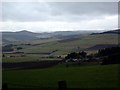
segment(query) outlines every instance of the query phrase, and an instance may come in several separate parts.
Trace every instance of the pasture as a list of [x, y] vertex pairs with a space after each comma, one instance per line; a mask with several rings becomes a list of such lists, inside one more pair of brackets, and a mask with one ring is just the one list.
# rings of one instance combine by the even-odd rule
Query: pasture
[[93, 89], [91, 90], [98, 88], [102, 89], [103, 88], [112, 88], [114, 89], [120, 87], [118, 86], [119, 78], [119, 66], [118, 64], [108, 65], [102, 65], [84, 66], [80, 66], [72, 67], [74, 66], [66, 67], [65, 65], [61, 64], [51, 68], [43, 69], [38, 69], [20, 70], [3, 70], [3, 83], [7, 83], [9, 88], [13, 88], [10, 90], [19, 90], [24, 89], [29, 90], [33, 90], [37, 89], [42, 90], [58, 90], [58, 81], [65, 80], [67, 83], [68, 90], [76, 90], [81, 88], [82, 89]]
[[[57, 51], [52, 54], [55, 55], [65, 55], [71, 52], [82, 50], [84, 50], [84, 49], [92, 47], [96, 45], [103, 44], [118, 44], [118, 35], [112, 34], [104, 34], [100, 35], [90, 35], [78, 38], [78, 39], [63, 41], [59, 41], [61, 40], [55, 41], [47, 42], [41, 45], [39, 45], [27, 47], [19, 51], [26, 52], [51, 52], [57, 50]], [[87, 51], [90, 52], [92, 51]]]
[[13, 62], [11, 63], [20, 62], [27, 62], [36, 61], [49, 60], [61, 60], [61, 58], [57, 58], [57, 56], [55, 57], [50, 56], [52, 57], [48, 56], [50, 55], [46, 55], [42, 54], [44, 55], [38, 54], [26, 54], [22, 56], [21, 54], [3, 54], [6, 56], [2, 58], [2, 62], [4, 63], [8, 63]]

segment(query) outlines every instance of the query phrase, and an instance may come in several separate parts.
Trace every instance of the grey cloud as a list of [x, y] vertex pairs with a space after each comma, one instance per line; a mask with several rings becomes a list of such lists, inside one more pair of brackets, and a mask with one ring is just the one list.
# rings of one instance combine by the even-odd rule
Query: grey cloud
[[35, 3], [14, 3], [8, 2], [10, 3], [4, 3], [3, 6], [3, 21], [9, 20], [20, 21], [39, 21], [37, 20], [43, 21], [48, 19], [49, 17], [48, 18], [49, 9], [48, 11], [49, 7], [48, 9], [45, 4], [41, 3], [43, 4]]
[[55, 13], [56, 15], [59, 10], [58, 16], [60, 13], [64, 13], [63, 12], [67, 14], [76, 14], [80, 15], [84, 14], [82, 15], [87, 14], [117, 14], [118, 10], [118, 5], [117, 7], [118, 3], [116, 2], [68, 2], [70, 3], [66, 2], [67, 3], [63, 2], [65, 3], [53, 3], [49, 4], [54, 7], [52, 7], [54, 11], [53, 14], [54, 14], [55, 11]]
[[118, 13], [118, 9], [117, 2], [116, 3], [114, 2], [88, 2], [90, 3], [86, 2], [85, 3], [81, 2], [67, 2], [51, 3], [53, 2], [47, 3], [18, 3], [6, 2], [8, 3], [3, 3], [3, 21], [13, 20], [16, 21], [50, 21], [56, 20], [54, 21], [68, 21], [83, 20], [87, 19], [87, 20], [91, 19], [102, 18], [102, 16], [107, 15], [116, 15]]

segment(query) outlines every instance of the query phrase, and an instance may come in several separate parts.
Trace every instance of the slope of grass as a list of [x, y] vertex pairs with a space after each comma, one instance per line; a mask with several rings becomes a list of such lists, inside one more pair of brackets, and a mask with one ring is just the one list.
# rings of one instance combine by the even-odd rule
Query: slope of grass
[[34, 47], [30, 47], [22, 50], [20, 51], [29, 52], [50, 52], [55, 50], [59, 50], [53, 54], [58, 55], [63, 55], [68, 53], [74, 51], [78, 50], [78, 46], [80, 50], [83, 49], [91, 47], [98, 44], [118, 44], [118, 35], [116, 34], [101, 34], [99, 35], [91, 35], [83, 37], [79, 39], [74, 40], [65, 42], [59, 42], [57, 41], [49, 42], [43, 45], [39, 45]]
[[62, 80], [66, 80], [68, 88], [117, 88], [118, 86], [119, 79], [118, 76], [118, 69], [119, 65], [115, 64], [117, 65], [106, 65], [102, 66], [98, 65], [91, 66], [87, 66], [69, 67], [64, 67], [60, 66], [46, 69], [26, 70], [19, 70], [7, 71], [3, 71], [3, 82], [5, 82], [7, 83], [9, 87], [13, 88], [17, 87], [18, 88], [25, 88], [29, 87], [34, 88], [44, 88], [43, 90], [47, 90], [45, 88], [49, 88], [48, 90], [51, 88], [53, 88], [50, 90], [57, 90], [59, 89], [53, 89], [58, 87], [58, 81]]
[[55, 41], [59, 40], [54, 38], [51, 38], [47, 39], [43, 39], [33, 40], [29, 40], [17, 41], [13, 43], [18, 45], [22, 43], [23, 44], [39, 44], [46, 43], [54, 41]]
[[[22, 55], [16, 54], [3, 54], [6, 56], [2, 58], [2, 62], [7, 62], [5, 63], [14, 62], [12, 63], [17, 62], [25, 62], [34, 61], [47, 60], [62, 60], [59, 58], [49, 58], [48, 55], [44, 55], [34, 54], [28, 54], [22, 57], [20, 56]], [[12, 55], [12, 56], [16, 56], [14, 57], [7, 57]]]
[[[40, 40], [39, 42], [37, 39], [37, 42], [35, 40], [33, 44], [36, 42], [38, 45], [36, 46], [26, 46], [22, 45], [24, 46], [19, 45], [20, 44], [20, 42], [17, 47], [23, 47], [23, 49], [18, 51], [30, 52], [34, 52], [49, 53], [54, 51], [57, 50], [57, 51], [49, 55], [56, 55], [54, 56], [63, 55], [63, 56], [71, 52], [77, 51], [83, 49], [94, 46], [94, 45], [101, 44], [117, 44], [118, 42], [118, 36], [115, 34], [102, 34], [98, 35], [93, 35], [85, 36], [81, 38], [70, 41], [70, 40], [63, 42], [56, 41], [52, 40], [54, 41], [50, 40], [52, 41], [47, 40], [47, 41], [45, 40], [46, 43], [41, 45], [39, 45], [40, 44], [43, 42], [45, 42]], [[40, 54], [38, 55], [27, 55], [24, 57], [14, 57], [6, 58], [8, 57], [3, 58], [3, 62], [20, 62], [29, 61], [44, 60], [42, 59], [47, 60], [52, 60], [48, 58], [40, 58], [45, 56], [46, 55]], [[92, 51], [92, 49], [90, 52], [90, 50], [86, 52], [91, 53], [95, 53], [96, 51], [97, 50]], [[33, 42], [32, 40], [31, 43]]]

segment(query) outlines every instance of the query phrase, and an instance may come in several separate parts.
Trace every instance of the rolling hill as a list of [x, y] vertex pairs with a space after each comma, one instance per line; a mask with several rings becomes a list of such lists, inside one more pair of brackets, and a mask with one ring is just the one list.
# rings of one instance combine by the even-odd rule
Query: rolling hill
[[[27, 47], [21, 50], [21, 51], [26, 52], [51, 52], [55, 50], [58, 50], [55, 52], [51, 54], [56, 55], [64, 55], [71, 52], [76, 51], [85, 50], [88, 48], [90, 48], [96, 45], [104, 45], [105, 47], [113, 45], [117, 45], [118, 43], [118, 35], [114, 34], [100, 34], [98, 35], [90, 35], [82, 37], [75, 39], [69, 39], [62, 41], [64, 40], [55, 41], [47, 42], [43, 44], [34, 46], [31, 46], [27, 48]], [[93, 51], [91, 50], [86, 50], [88, 51]]]
[[[62, 32], [53, 32], [48, 34], [50, 34], [54, 37], [45, 39], [42, 39], [30, 40], [22, 41], [18, 43], [17, 44], [19, 46], [23, 47], [23, 49], [22, 50], [18, 50], [20, 51], [28, 53], [43, 53], [41, 52], [47, 53], [51, 53], [51, 55], [65, 55], [71, 52], [84, 50], [90, 52], [91, 52], [98, 49], [103, 48], [109, 47], [110, 46], [114, 46], [118, 44], [118, 34], [110, 33], [108, 33], [112, 31], [103, 32], [99, 34], [100, 33], [94, 34], [87, 34], [89, 33], [81, 34], [81, 35], [75, 31], [74, 33], [73, 31], [73, 35], [71, 31], [70, 32], [64, 31]], [[42, 33], [38, 34], [32, 33], [33, 36], [35, 35], [46, 34], [48, 33]], [[29, 32], [23, 31], [25, 32], [19, 32], [22, 33], [26, 34], [30, 33], [29, 36], [31, 33]], [[26, 43], [30, 43], [30, 45], [26, 45]], [[58, 39], [58, 37], [60, 34], [61, 38], [59, 37]], [[16, 43], [15, 41], [14, 43], [15, 45]], [[52, 51], [57, 51], [55, 52]], [[112, 32], [114, 32], [113, 30]]]
[[93, 33], [90, 35], [101, 34], [120, 34], [120, 29], [116, 29], [118, 30], [111, 30], [99, 33]]
[[46, 32], [40, 33], [36, 33], [25, 30], [21, 31], [15, 32], [2, 32], [2, 39], [3, 43], [7, 43], [7, 44], [17, 41], [21, 41], [25, 40], [23, 41], [32, 40], [41, 40], [53, 38], [58, 39], [63, 39], [74, 38], [88, 34], [90, 34], [94, 32], [95, 31], [64, 31], [50, 32], [51, 33]]
[[3, 43], [10, 43], [15, 41], [26, 40], [31, 40], [38, 39], [34, 36], [36, 36], [36, 33], [29, 32], [25, 30], [24, 31], [14, 32], [2, 32], [2, 37]]

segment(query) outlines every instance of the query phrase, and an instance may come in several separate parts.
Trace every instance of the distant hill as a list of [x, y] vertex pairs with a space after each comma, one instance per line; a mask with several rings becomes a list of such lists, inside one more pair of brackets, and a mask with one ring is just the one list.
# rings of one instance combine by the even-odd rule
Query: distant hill
[[[17, 33], [17, 36], [19, 33], [19, 36], [24, 37], [26, 35], [28, 37], [33, 37], [33, 39], [34, 40], [28, 40], [25, 38], [26, 41], [21, 41], [12, 43], [15, 47], [15, 49], [17, 45], [18, 48], [19, 46], [23, 48], [24, 49], [19, 50], [19, 51], [27, 53], [45, 53], [54, 52], [50, 55], [65, 55], [71, 52], [77, 52], [83, 50], [84, 50], [90, 53], [95, 51], [99, 49], [110, 47], [116, 46], [118, 43], [118, 35], [116, 34], [110, 34], [104, 33], [106, 34], [99, 34], [91, 35], [90, 36], [91, 32], [69, 31], [52, 32], [50, 33], [44, 32], [46, 33], [36, 33], [25, 31], [22, 31], [18, 32], [8, 33], [9, 38], [7, 39], [12, 39], [9, 37], [13, 37], [10, 35], [13, 35]], [[4, 41], [8, 42], [9, 41], [5, 39], [6, 37], [4, 36]], [[16, 38], [11, 38], [14, 39], [16, 40]], [[37, 38], [36, 41], [34, 38]], [[20, 38], [19, 40], [21, 40]]]
[[34, 36], [36, 36], [36, 34], [28, 31], [22, 30], [24, 31], [14, 32], [2, 32], [2, 38], [3, 42], [10, 42], [22, 40], [31, 40], [36, 39], [38, 38]]
[[57, 51], [51, 54], [54, 55], [65, 55], [71, 52], [77, 52], [83, 50], [84, 50], [90, 53], [93, 52], [95, 51], [93, 50], [97, 50], [103, 48], [116, 46], [118, 43], [118, 35], [116, 34], [99, 34], [97, 35], [89, 35], [77, 38], [73, 38], [60, 40], [47, 42], [42, 44], [39, 43], [41, 43], [40, 40], [36, 42], [38, 43], [38, 44], [34, 46], [32, 44], [35, 44], [31, 42], [33, 41], [30, 41], [31, 45], [32, 46], [28, 46], [27, 48], [27, 46], [23, 49], [19, 51], [23, 52], [28, 52], [26, 53], [31, 52], [36, 53], [36, 52], [40, 53], [38, 52], [48, 52]]
[[90, 35], [102, 34], [120, 34], [120, 29], [116, 29], [118, 30], [113, 30], [107, 31], [100, 33], [93, 33]]
[[2, 40], [3, 44], [7, 44], [17, 41], [21, 41], [36, 40], [41, 40], [53, 38], [55, 39], [59, 39], [61, 43], [62, 42], [66, 42], [71, 41], [77, 40], [76, 39], [81, 37], [84, 36], [91, 34], [91, 35], [106, 34], [120, 34], [119, 30], [120, 32], [119, 28], [118, 30], [113, 30], [100, 33], [99, 32], [94, 30], [90, 31], [83, 30], [81, 31], [77, 30], [79, 31], [61, 31], [51, 32], [47, 33], [49, 32], [40, 33], [36, 33], [25, 30], [20, 31], [16, 32], [2, 32]]
[[25, 30], [21, 31], [15, 32], [2, 32], [2, 37], [3, 43], [8, 43], [16, 41], [26, 40], [30, 40], [45, 39], [51, 38], [64, 39], [75, 38], [80, 36], [93, 33], [93, 31], [61, 31], [53, 32], [47, 33], [49, 32], [41, 33], [35, 33]]

